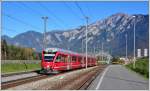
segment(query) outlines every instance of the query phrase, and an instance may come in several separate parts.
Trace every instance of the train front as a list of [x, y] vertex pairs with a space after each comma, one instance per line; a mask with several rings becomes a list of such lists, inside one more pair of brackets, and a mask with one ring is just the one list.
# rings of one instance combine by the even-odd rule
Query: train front
[[47, 50], [43, 50], [42, 53], [42, 60], [41, 64], [42, 72], [40, 73], [52, 73], [53, 71], [54, 60], [56, 52], [54, 49], [45, 49]]

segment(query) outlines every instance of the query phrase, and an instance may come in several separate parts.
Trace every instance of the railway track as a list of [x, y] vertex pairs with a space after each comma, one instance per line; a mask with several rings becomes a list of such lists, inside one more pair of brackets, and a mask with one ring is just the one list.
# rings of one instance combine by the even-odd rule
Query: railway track
[[36, 81], [42, 79], [44, 79], [50, 76], [44, 75], [39, 75], [37, 76], [29, 77], [16, 80], [5, 82], [1, 83], [1, 89], [5, 89], [13, 87], [24, 84], [29, 82]]
[[88, 79], [84, 81], [77, 89], [78, 90], [86, 90], [92, 82], [92, 81], [96, 79], [96, 77], [109, 65], [104, 65], [104, 66], [99, 68], [99, 70], [94, 76], [86, 78]]
[[[61, 75], [68, 72], [77, 71], [75, 70], [69, 70], [71, 71], [66, 71], [56, 74], [44, 75], [40, 74], [36, 76], [28, 77], [20, 79], [8, 81], [6, 82], [2, 82], [1, 85], [1, 89], [6, 89], [20, 85], [31, 82], [43, 79], [50, 77], [57, 76], [57, 75]], [[26, 74], [24, 73], [19, 73], [22, 74]], [[29, 73], [28, 71], [27, 74]], [[16, 75], [15, 73], [14, 75]], [[18, 73], [17, 75], [19, 75]], [[10, 75], [9, 74], [9, 76], [10, 76]], [[11, 74], [11, 76], [12, 76], [12, 75]]]
[[[50, 77], [51, 77], [59, 75], [63, 75], [62, 74], [74, 71], [77, 71], [75, 70], [71, 70], [73, 71], [68, 71], [57, 74], [46, 75], [42, 75], [40, 74], [36, 76], [29, 77], [15, 80], [10, 81], [1, 83], [1, 88], [2, 90], [6, 89], [20, 85], [31, 82], [43, 79]], [[106, 66], [98, 68], [100, 69], [96, 74], [95, 76], [91, 77], [90, 77], [81, 84], [79, 88], [76, 89], [81, 90], [85, 90], [96, 77], [101, 71], [102, 73], [102, 71]]]

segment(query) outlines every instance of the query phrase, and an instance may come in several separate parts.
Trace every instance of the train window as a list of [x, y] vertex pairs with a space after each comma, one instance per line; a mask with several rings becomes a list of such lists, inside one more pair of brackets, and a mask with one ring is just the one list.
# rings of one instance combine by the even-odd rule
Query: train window
[[72, 56], [72, 62], [76, 62], [76, 57], [74, 56]]
[[65, 61], [64, 56], [61, 56], [61, 62], [64, 62]]
[[84, 57], [84, 63], [86, 63], [86, 57]]
[[53, 61], [53, 60], [55, 56], [55, 53], [57, 52], [45, 52], [44, 50], [43, 54], [44, 52], [44, 59], [46, 62], [50, 62]]
[[90, 62], [90, 58], [86, 58], [88, 59], [88, 62]]
[[56, 59], [56, 62], [67, 62], [67, 56], [63, 55], [58, 55]]
[[56, 62], [60, 62], [61, 60], [61, 55], [58, 55], [56, 59]]
[[79, 62], [82, 62], [82, 57], [79, 57]]
[[71, 57], [72, 56], [68, 55], [68, 60], [66, 61], [71, 62]]
[[47, 62], [49, 62], [53, 61], [54, 56], [44, 56], [44, 60]]
[[69, 61], [68, 60], [68, 56], [65, 56], [65, 62]]
[[43, 51], [44, 54], [56, 54], [56, 52], [49, 52]]
[[66, 56], [62, 55], [64, 56], [61, 56], [61, 62], [66, 62]]

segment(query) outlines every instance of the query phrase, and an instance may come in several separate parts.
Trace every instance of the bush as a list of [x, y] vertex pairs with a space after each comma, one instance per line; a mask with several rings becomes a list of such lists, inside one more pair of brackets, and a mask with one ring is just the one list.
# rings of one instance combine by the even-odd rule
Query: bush
[[112, 62], [114, 64], [119, 64], [120, 59], [117, 57], [113, 57]]
[[125, 66], [136, 72], [141, 74], [142, 75], [147, 78], [149, 78], [149, 62], [148, 58], [144, 58], [146, 57], [138, 59], [137, 60], [135, 63], [135, 70], [133, 67], [133, 63], [127, 65]]

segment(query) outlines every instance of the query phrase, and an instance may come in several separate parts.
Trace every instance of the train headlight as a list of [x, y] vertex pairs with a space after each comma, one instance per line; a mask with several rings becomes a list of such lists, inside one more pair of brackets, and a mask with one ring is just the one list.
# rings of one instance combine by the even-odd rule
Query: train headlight
[[49, 64], [48, 66], [47, 64], [47, 68], [50, 68]]

